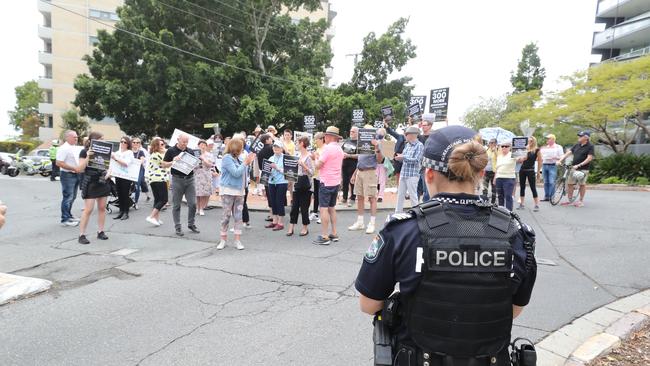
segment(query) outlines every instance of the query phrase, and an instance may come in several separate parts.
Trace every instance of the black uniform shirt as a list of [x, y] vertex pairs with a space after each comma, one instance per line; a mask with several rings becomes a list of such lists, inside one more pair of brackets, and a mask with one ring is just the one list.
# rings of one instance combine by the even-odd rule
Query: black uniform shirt
[[[374, 239], [364, 257], [362, 266], [355, 282], [356, 289], [366, 297], [377, 300], [384, 300], [391, 295], [398, 281], [401, 294], [408, 295], [415, 291], [419, 283], [422, 273], [416, 273], [417, 249], [420, 244], [420, 235], [416, 217], [412, 214], [405, 213], [392, 215], [391, 219]], [[513, 265], [513, 294], [512, 301], [514, 305], [525, 306], [529, 302], [536, 277], [536, 263], [533, 259], [531, 268], [527, 271], [525, 264], [527, 255], [524, 246], [523, 236], [519, 235], [513, 243], [514, 260]], [[469, 218], [476, 214], [480, 208], [471, 204], [461, 204], [460, 200], [479, 200], [478, 196], [466, 194], [440, 194], [435, 197], [444, 202], [449, 202], [454, 210], [460, 214]], [[533, 235], [532, 229], [525, 227]]]
[[[579, 144], [575, 144], [571, 149], [573, 156], [573, 160], [572, 164], [575, 166], [581, 163], [587, 159], [588, 155], [594, 155], [594, 145], [588, 142], [584, 145]], [[590, 170], [590, 165], [589, 163], [580, 167], [579, 170]]]

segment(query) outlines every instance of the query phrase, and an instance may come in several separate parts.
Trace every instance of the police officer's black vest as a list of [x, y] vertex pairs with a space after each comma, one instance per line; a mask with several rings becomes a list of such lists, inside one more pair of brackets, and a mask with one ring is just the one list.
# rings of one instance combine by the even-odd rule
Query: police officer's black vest
[[[513, 261], [513, 250], [511, 244], [518, 234], [518, 226], [509, 212], [501, 208], [484, 206], [472, 218], [465, 218], [448, 208], [447, 204], [432, 200], [413, 209], [417, 217], [422, 246], [417, 257], [423, 259], [419, 267], [422, 273], [421, 281], [413, 294], [406, 299], [405, 322], [411, 339], [421, 350], [426, 358], [436, 355], [446, 358], [473, 359], [484, 359], [480, 364], [497, 363], [497, 356], [507, 354], [512, 325], [512, 288], [511, 277]], [[499, 365], [503, 357], [498, 357]]]

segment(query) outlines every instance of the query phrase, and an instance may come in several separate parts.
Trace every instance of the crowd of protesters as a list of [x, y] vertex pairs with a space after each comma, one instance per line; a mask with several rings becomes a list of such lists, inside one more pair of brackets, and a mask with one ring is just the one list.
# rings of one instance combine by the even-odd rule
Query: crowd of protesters
[[[285, 129], [280, 136], [273, 125], [264, 130], [258, 126], [251, 136], [242, 131], [224, 139], [218, 134], [196, 143], [196, 150], [188, 146], [191, 136], [182, 133], [170, 147], [160, 136], [150, 140], [146, 150], [140, 137], [123, 136], [109, 158], [123, 168], [135, 163], [140, 165], [137, 180], [112, 176], [111, 169], [103, 170], [89, 163], [95, 154], [91, 147], [91, 140], [103, 140], [102, 133], [92, 132], [80, 149], [76, 131], [65, 131], [65, 143], [55, 148], [52, 154], [58, 168], [62, 190], [61, 223], [66, 226], [79, 226], [79, 244], [90, 244], [86, 231], [93, 211], [97, 207], [97, 239], [106, 240], [105, 225], [106, 214], [111, 203], [120, 209], [114, 220], [129, 220], [129, 209], [138, 209], [139, 196], [144, 193], [148, 202], [153, 195], [152, 209], [145, 221], [155, 227], [163, 225], [160, 215], [171, 203], [172, 219], [176, 235], [185, 236], [180, 210], [184, 201], [187, 208], [187, 229], [193, 233], [200, 233], [194, 217], [204, 216], [211, 196], [219, 194], [223, 215], [218, 229], [219, 243], [216, 249], [225, 249], [229, 231], [234, 233], [234, 247], [242, 251], [242, 229], [251, 227], [248, 206], [249, 185], [255, 184], [252, 194], [266, 197], [269, 213], [264, 227], [291, 236], [299, 229], [299, 236], [309, 235], [309, 225], [315, 221], [321, 226], [313, 244], [326, 245], [339, 240], [336, 205], [351, 207], [356, 202], [357, 218], [347, 230], [373, 234], [376, 230], [377, 204], [383, 201], [388, 179], [394, 174], [397, 183], [395, 213], [403, 212], [407, 199], [413, 207], [429, 199], [429, 192], [422, 188], [422, 159], [424, 142], [434, 131], [432, 114], [417, 121], [410, 119], [401, 131], [391, 128], [388, 117], [371, 142], [375, 152], [369, 153], [358, 149], [359, 127], [352, 126], [344, 140], [338, 128], [330, 125], [323, 133], [293, 135], [293, 131]], [[577, 144], [565, 153], [552, 134], [546, 135], [546, 144], [539, 147], [535, 138], [529, 136], [525, 154], [513, 157], [511, 140], [484, 140], [477, 134], [477, 141], [484, 142], [487, 160], [482, 182], [476, 191], [487, 201], [512, 210], [517, 196], [518, 209], [525, 209], [526, 190], [530, 189], [533, 199], [533, 211], [540, 210], [540, 202], [549, 201], [553, 194], [558, 165], [573, 155], [573, 166], [584, 174], [569, 180], [570, 188], [576, 184], [580, 185], [580, 197], [574, 206], [581, 207], [584, 203], [586, 177], [593, 154], [588, 132], [581, 132]], [[79, 189], [84, 201], [81, 220], [72, 217], [71, 208]], [[176, 165], [185, 153], [193, 155], [198, 161], [193, 169], [181, 169]], [[297, 175], [289, 179], [284, 165], [287, 155], [297, 159]], [[536, 184], [544, 177], [544, 197], [540, 200]], [[370, 209], [367, 225], [365, 219], [366, 201]], [[393, 146], [389, 151], [383, 148], [390, 142]], [[289, 221], [284, 221], [289, 206]], [[570, 189], [568, 200], [573, 202]]]

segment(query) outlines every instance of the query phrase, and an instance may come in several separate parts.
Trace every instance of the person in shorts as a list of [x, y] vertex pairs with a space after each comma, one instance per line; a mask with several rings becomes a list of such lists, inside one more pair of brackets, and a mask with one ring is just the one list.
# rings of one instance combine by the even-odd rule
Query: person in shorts
[[564, 154], [557, 164], [560, 165], [568, 156], [573, 155], [573, 161], [572, 170], [576, 171], [569, 174], [567, 195], [568, 201], [561, 203], [562, 206], [570, 205], [573, 199], [574, 185], [579, 184], [579, 198], [573, 205], [577, 207], [584, 207], [584, 197], [586, 193], [586, 184], [591, 162], [594, 157], [594, 145], [590, 143], [590, 131], [582, 131], [578, 133], [578, 143], [573, 146], [568, 152]]
[[[322, 234], [317, 237], [313, 243], [319, 245], [328, 245], [333, 241], [335, 242], [339, 240], [336, 229], [336, 212], [335, 208], [338, 196], [338, 192], [341, 182], [341, 173], [344, 154], [342, 149], [338, 142], [341, 138], [338, 127], [329, 126], [324, 134], [325, 144], [319, 158], [316, 163], [316, 167], [319, 171], [320, 179], [319, 196], [320, 216], [322, 228]], [[331, 221], [331, 233], [328, 229]]]
[[[383, 156], [378, 146], [377, 138], [371, 141], [375, 148], [375, 154], [358, 154], [357, 167], [354, 176], [354, 194], [358, 197], [357, 202], [357, 210], [358, 216], [356, 222], [347, 229], [353, 231], [365, 229], [364, 220], [365, 199], [369, 199], [371, 210], [371, 216], [366, 230], [366, 234], [372, 234], [375, 230], [375, 223], [377, 208], [378, 176], [376, 172], [377, 168], [378, 162], [383, 161]], [[372, 128], [372, 126], [367, 126], [364, 128]]]

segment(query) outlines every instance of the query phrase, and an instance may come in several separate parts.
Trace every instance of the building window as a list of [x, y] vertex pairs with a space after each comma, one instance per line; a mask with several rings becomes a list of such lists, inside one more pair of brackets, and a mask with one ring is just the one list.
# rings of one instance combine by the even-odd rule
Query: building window
[[52, 115], [48, 115], [45, 122], [46, 123], [46, 127], [51, 128], [53, 128], [53, 117]]
[[99, 41], [98, 37], [94, 36], [89, 36], [89, 44], [93, 46], [94, 46], [99, 43]]
[[113, 12], [108, 12], [94, 9], [90, 9], [89, 12], [89, 16], [94, 18], [98, 18], [100, 19], [116, 21], [120, 19], [119, 18], [117, 14]]

